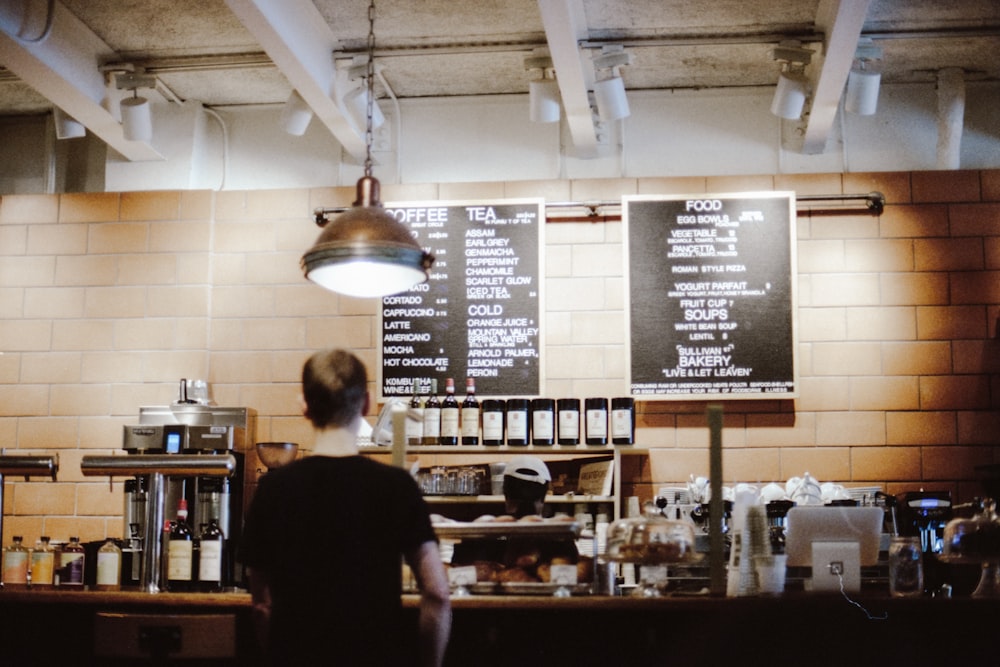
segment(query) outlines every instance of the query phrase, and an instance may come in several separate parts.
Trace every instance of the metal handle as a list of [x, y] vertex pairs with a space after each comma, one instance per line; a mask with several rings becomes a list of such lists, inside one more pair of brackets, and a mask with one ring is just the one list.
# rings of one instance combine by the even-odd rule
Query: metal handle
[[167, 476], [212, 476], [227, 477], [232, 475], [236, 468], [236, 459], [232, 454], [176, 455], [142, 454], [144, 455], [112, 456], [91, 455], [82, 457], [81, 471], [84, 476], [130, 476], [157, 473]]
[[55, 481], [58, 468], [58, 455], [33, 456], [21, 455], [0, 455], [0, 477], [7, 475], [24, 476], [25, 478], [33, 476], [48, 476]]

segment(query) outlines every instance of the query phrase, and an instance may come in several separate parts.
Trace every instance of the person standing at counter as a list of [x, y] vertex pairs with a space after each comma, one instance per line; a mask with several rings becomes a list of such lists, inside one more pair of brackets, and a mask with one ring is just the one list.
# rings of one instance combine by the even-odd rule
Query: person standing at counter
[[[248, 511], [241, 553], [247, 569], [257, 631], [270, 665], [340, 664], [345, 665], [441, 665], [451, 626], [449, 586], [425, 502], [414, 480], [406, 471], [359, 456], [356, 437], [369, 404], [366, 369], [354, 355], [341, 349], [315, 353], [304, 365], [302, 376], [304, 412], [317, 431], [312, 455], [264, 474]], [[401, 602], [401, 555], [411, 567], [420, 589], [419, 656], [407, 654]]]

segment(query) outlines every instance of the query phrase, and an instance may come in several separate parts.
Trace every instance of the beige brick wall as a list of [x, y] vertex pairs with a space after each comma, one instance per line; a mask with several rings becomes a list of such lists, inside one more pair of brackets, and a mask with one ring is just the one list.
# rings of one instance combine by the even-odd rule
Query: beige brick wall
[[[302, 280], [297, 260], [318, 234], [309, 214], [314, 207], [345, 205], [353, 199], [353, 187], [252, 192], [159, 192], [7, 196], [0, 200], [0, 442], [8, 453], [58, 453], [59, 481], [8, 479], [5, 486], [4, 545], [15, 532], [32, 544], [40, 534], [93, 540], [120, 533], [121, 482], [82, 477], [79, 466], [82, 455], [118, 451], [121, 426], [134, 420], [141, 405], [165, 404], [174, 398], [178, 377], [206, 377], [219, 404], [252, 407], [259, 413], [257, 439], [311, 442], [310, 428], [298, 414], [298, 376], [302, 361], [314, 350], [330, 346], [352, 347], [374, 371], [377, 339], [376, 302], [337, 297]], [[1000, 462], [1000, 344], [995, 340], [1000, 309], [1000, 171], [941, 172], [666, 178], [385, 186], [386, 201], [544, 196], [548, 201], [618, 199], [621, 195], [790, 189], [807, 195], [883, 191], [889, 203], [882, 217], [807, 211], [798, 218], [800, 398], [794, 401], [732, 401], [725, 403], [724, 472], [727, 481], [779, 481], [808, 471], [822, 480], [881, 487], [891, 493], [918, 488], [951, 490], [961, 501], [983, 492], [975, 466]], [[618, 395], [625, 383], [624, 309], [621, 223], [549, 223], [545, 253], [547, 294], [545, 371], [551, 396]], [[657, 448], [649, 457], [628, 457], [626, 492], [648, 497], [656, 487], [708, 472], [704, 402], [643, 402], [639, 408], [639, 444]]]

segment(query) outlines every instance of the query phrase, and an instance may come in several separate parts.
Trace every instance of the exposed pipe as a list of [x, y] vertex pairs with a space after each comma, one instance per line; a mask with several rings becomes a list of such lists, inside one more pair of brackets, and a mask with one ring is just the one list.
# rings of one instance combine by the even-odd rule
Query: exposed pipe
[[937, 78], [937, 121], [938, 133], [936, 165], [938, 169], [956, 170], [960, 168], [960, 157], [964, 120], [965, 98], [965, 82], [963, 69], [955, 67], [940, 69]]

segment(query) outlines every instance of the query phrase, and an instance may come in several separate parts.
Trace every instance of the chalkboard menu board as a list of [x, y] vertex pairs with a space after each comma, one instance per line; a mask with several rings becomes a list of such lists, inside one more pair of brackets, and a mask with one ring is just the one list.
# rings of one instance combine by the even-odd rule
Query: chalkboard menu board
[[794, 192], [766, 192], [716, 195], [668, 196], [633, 196], [623, 198], [629, 332], [628, 361], [630, 394], [637, 397], [671, 399], [793, 398], [796, 394], [795, 327]]
[[423, 202], [386, 205], [387, 211], [410, 229], [420, 246], [436, 257], [428, 282], [397, 295], [382, 298], [380, 317], [380, 397], [408, 396], [416, 380], [422, 393], [429, 393], [432, 379], [436, 379], [438, 394], [444, 394], [446, 378], [454, 378], [457, 394], [464, 395], [466, 377], [474, 378], [478, 396], [533, 396], [542, 394], [542, 341], [544, 230], [544, 206], [542, 198], [487, 202]]

